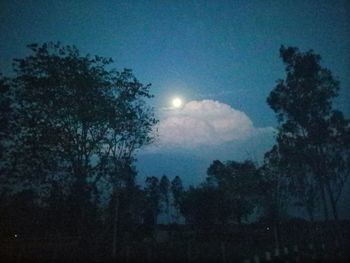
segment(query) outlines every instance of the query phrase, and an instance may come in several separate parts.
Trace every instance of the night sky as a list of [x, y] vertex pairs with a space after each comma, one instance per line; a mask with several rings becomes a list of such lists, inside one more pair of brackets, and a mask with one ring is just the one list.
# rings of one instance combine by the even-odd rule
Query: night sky
[[[350, 95], [350, 1], [219, 1], [67, 1], [10, 1], [0, 0], [0, 71], [9, 74], [12, 58], [25, 56], [29, 51], [24, 47], [30, 43], [40, 43], [48, 41], [60, 41], [64, 44], [74, 44], [83, 52], [114, 58], [117, 68], [131, 68], [142, 83], [152, 83], [152, 92], [156, 97], [149, 102], [154, 108], [159, 119], [159, 137], [156, 144], [141, 151], [138, 156], [139, 181], [146, 176], [167, 174], [171, 178], [179, 174], [188, 185], [200, 182], [205, 176], [206, 169], [212, 160], [241, 160], [249, 158], [261, 164], [263, 153], [273, 145], [273, 131], [277, 125], [276, 118], [266, 102], [266, 98], [279, 78], [284, 78], [284, 68], [279, 57], [280, 44], [296, 46], [303, 51], [311, 49], [322, 56], [324, 66], [328, 67], [341, 82], [341, 93], [336, 105], [350, 117], [349, 103]], [[183, 109], [171, 109], [171, 99], [176, 96], [182, 98], [185, 103]]]

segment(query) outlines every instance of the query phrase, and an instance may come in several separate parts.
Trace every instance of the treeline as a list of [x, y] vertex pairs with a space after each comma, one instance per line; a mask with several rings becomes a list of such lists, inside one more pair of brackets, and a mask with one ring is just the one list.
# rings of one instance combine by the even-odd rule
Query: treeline
[[320, 65], [320, 56], [310, 51], [304, 53], [293, 47], [281, 47], [280, 56], [285, 66], [286, 76], [277, 83], [266, 100], [276, 114], [279, 125], [276, 131], [276, 143], [266, 155], [261, 166], [248, 160], [241, 162], [232, 161], [222, 162], [215, 160], [208, 169], [206, 181], [198, 186], [184, 189], [180, 177], [175, 177], [172, 181], [167, 177], [148, 177], [143, 188], [135, 183], [136, 171], [134, 165], [137, 150], [153, 141], [152, 130], [157, 121], [146, 101], [151, 98], [150, 85], [144, 85], [137, 80], [131, 70], [118, 71], [113, 66], [113, 60], [97, 56], [81, 55], [78, 49], [72, 46], [63, 46], [59, 43], [46, 43], [41, 45], [34, 44], [27, 46], [32, 53], [26, 57], [14, 60], [12, 75], [0, 78], [0, 206], [2, 238], [8, 238], [10, 234], [34, 236], [81, 236], [87, 241], [96, 242], [115, 256], [119, 242], [128, 238], [141, 239], [152, 232], [160, 213], [166, 216], [168, 222], [177, 223], [184, 219], [187, 224], [198, 226], [247, 222], [252, 215], [276, 225], [288, 215], [287, 207], [293, 204], [306, 210], [311, 221], [315, 219], [315, 211], [321, 205], [325, 220], [339, 220], [337, 207], [345, 184], [350, 172], [350, 123], [340, 111], [334, 109], [333, 103], [339, 92], [339, 82], [333, 78], [331, 72]]
[[345, 185], [350, 173], [350, 120], [346, 119], [341, 111], [334, 109], [334, 102], [339, 92], [339, 82], [332, 75], [331, 71], [320, 65], [321, 57], [312, 51], [300, 52], [297, 48], [281, 46], [280, 51], [280, 56], [285, 66], [286, 75], [284, 79], [279, 79], [267, 99], [267, 103], [275, 113], [279, 124], [276, 131], [276, 144], [265, 155], [262, 165], [258, 165], [248, 160], [243, 162], [229, 161], [225, 163], [214, 161], [208, 169], [206, 182], [197, 187], [191, 187], [184, 195], [181, 210], [188, 222], [194, 222], [198, 224], [208, 224], [236, 222], [240, 223], [254, 214], [259, 218], [275, 224], [288, 217], [288, 207], [296, 206], [305, 211], [310, 221], [314, 221], [317, 210], [322, 209], [324, 221], [339, 219], [338, 206]]

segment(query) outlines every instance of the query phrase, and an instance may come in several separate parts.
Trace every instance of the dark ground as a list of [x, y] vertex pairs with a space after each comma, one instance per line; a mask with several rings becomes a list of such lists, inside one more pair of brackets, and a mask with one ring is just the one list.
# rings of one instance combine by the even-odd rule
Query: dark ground
[[336, 225], [332, 222], [326, 223], [322, 222], [313, 224], [303, 221], [295, 220], [279, 225], [279, 234], [280, 238], [278, 256], [275, 255], [276, 249], [273, 226], [266, 224], [249, 224], [195, 228], [190, 226], [170, 225], [172, 226], [159, 225], [153, 235], [148, 235], [139, 230], [138, 235], [124, 234], [119, 243], [117, 257], [113, 260], [111, 256], [111, 242], [98, 236], [86, 239], [77, 237], [50, 237], [34, 238], [17, 236], [7, 237], [1, 241], [0, 262], [26, 262], [30, 261], [37, 262], [43, 261], [54, 262], [75, 262], [79, 261], [108, 262], [202, 262], [256, 262], [259, 256], [259, 262], [332, 262], [337, 261], [350, 262], [350, 252], [348, 248], [350, 241], [350, 221], [342, 221]]

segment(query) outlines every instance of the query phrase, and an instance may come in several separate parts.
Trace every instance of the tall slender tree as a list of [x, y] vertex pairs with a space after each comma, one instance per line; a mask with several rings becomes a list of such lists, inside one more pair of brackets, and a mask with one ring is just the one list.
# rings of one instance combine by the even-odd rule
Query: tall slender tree
[[259, 174], [260, 174], [258, 191], [260, 196], [259, 201], [260, 207], [262, 207], [263, 213], [263, 219], [270, 224], [271, 224], [274, 236], [275, 245], [278, 249], [280, 245], [280, 224], [287, 216], [287, 211], [290, 192], [288, 191], [290, 183], [290, 179], [288, 175], [288, 169], [282, 161], [278, 146], [275, 145], [270, 151], [265, 154], [263, 165], [259, 169]]
[[172, 204], [175, 209], [175, 213], [174, 218], [176, 223], [179, 219], [180, 215], [180, 208], [182, 197], [183, 197], [184, 189], [181, 178], [179, 176], [175, 176], [175, 177], [171, 182], [171, 191], [173, 199], [173, 203]]
[[147, 201], [146, 200], [145, 215], [145, 223], [152, 229], [157, 223], [157, 218], [160, 211], [160, 201], [161, 195], [159, 185], [159, 180], [157, 177], [151, 176], [153, 177], [147, 177], [146, 180], [145, 192]]
[[11, 122], [14, 118], [14, 115], [11, 106], [12, 101], [10, 96], [8, 80], [4, 78], [0, 72], [0, 133], [0, 202], [4, 196], [9, 189], [5, 185], [8, 183], [6, 182], [9, 178], [6, 176], [8, 172], [8, 161], [9, 163], [8, 155], [5, 154], [10, 148], [9, 144], [10, 140], [9, 138], [11, 133]]
[[170, 182], [167, 176], [165, 175], [163, 175], [160, 180], [159, 185], [159, 187], [161, 198], [163, 205], [163, 211], [166, 214], [168, 222], [170, 221], [169, 215], [170, 211]]
[[[337, 201], [345, 182], [349, 175], [349, 150], [347, 138], [349, 131], [349, 121], [345, 119], [342, 113], [333, 109], [333, 102], [339, 91], [339, 82], [333, 78], [331, 71], [320, 65], [321, 57], [311, 50], [303, 53], [294, 47], [287, 47], [281, 46], [280, 55], [285, 66], [286, 78], [279, 80], [267, 99], [268, 104], [276, 113], [279, 124], [279, 133], [277, 139], [280, 151], [291, 166], [300, 170], [294, 175], [305, 177], [312, 176], [314, 180], [296, 179], [297, 182], [315, 181], [318, 185], [312, 189], [317, 190], [321, 198], [325, 220], [329, 220], [329, 203], [330, 203], [334, 219], [338, 220]], [[304, 187], [304, 183], [298, 185]]]

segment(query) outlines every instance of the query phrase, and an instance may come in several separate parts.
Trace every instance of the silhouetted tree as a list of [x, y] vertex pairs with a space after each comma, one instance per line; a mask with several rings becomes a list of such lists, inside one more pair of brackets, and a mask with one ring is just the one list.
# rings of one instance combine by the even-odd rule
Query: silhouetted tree
[[259, 169], [260, 177], [259, 188], [261, 196], [260, 203], [263, 209], [263, 217], [270, 222], [278, 224], [283, 217], [285, 217], [287, 213], [287, 207], [289, 199], [289, 188], [290, 180], [286, 171], [287, 167], [284, 166], [283, 161], [280, 156], [278, 147], [274, 146], [270, 151], [265, 154], [264, 161], [263, 165]]
[[186, 220], [187, 224], [192, 224], [199, 227], [204, 226], [213, 225], [217, 223], [226, 223], [230, 215], [230, 208], [226, 206], [228, 203], [223, 200], [224, 195], [221, 194], [219, 189], [210, 186], [206, 184], [204, 184], [195, 188], [191, 186], [188, 190], [184, 192], [180, 205], [180, 210]]
[[[278, 81], [276, 86], [270, 94], [267, 101], [270, 106], [276, 113], [280, 125], [277, 141], [281, 153], [290, 167], [299, 167], [300, 171], [295, 175], [306, 177], [312, 175], [318, 187], [310, 188], [300, 191], [299, 187], [303, 187], [309, 184], [313, 180], [295, 179], [300, 184], [295, 184], [297, 191], [302, 192], [306, 195], [312, 194], [317, 189], [322, 202], [325, 219], [328, 220], [328, 200], [331, 205], [334, 218], [338, 220], [337, 202], [345, 182], [349, 175], [349, 149], [348, 145], [349, 121], [345, 119], [342, 113], [333, 109], [333, 99], [338, 95], [339, 87], [339, 82], [333, 78], [331, 72], [320, 65], [321, 57], [311, 51], [303, 53], [296, 48], [281, 46], [280, 51], [280, 56], [286, 66], [286, 78]], [[313, 201], [308, 197], [307, 201]]]
[[[87, 56], [80, 56], [79, 51], [74, 47], [64, 47], [59, 44], [47, 43], [41, 45], [33, 44], [28, 46], [33, 54], [22, 59], [16, 59], [14, 64], [16, 76], [13, 80], [13, 87], [18, 106], [21, 143], [20, 147], [22, 152], [16, 154], [23, 159], [16, 163], [18, 173], [25, 174], [33, 181], [39, 179], [47, 182], [47, 177], [57, 172], [65, 171], [72, 175], [72, 196], [71, 203], [73, 208], [71, 216], [80, 221], [87, 217], [83, 213], [89, 205], [90, 193], [87, 179], [92, 176], [92, 170], [91, 159], [96, 152], [103, 137], [109, 110], [107, 97], [110, 87], [107, 72], [104, 67], [111, 62], [102, 58], [91, 58]], [[31, 169], [26, 173], [26, 162], [31, 162]], [[78, 228], [84, 225], [80, 222]]]
[[271, 224], [274, 235], [275, 245], [278, 249], [280, 245], [280, 222], [287, 218], [287, 207], [289, 202], [290, 196], [289, 188], [290, 184], [290, 178], [287, 172], [288, 167], [284, 166], [283, 160], [281, 158], [278, 147], [274, 146], [270, 151], [265, 154], [263, 165], [259, 169], [260, 178], [259, 179], [259, 204], [262, 208], [263, 212], [261, 219], [270, 224]]
[[13, 110], [11, 106], [12, 100], [10, 95], [8, 79], [3, 78], [0, 72], [0, 203], [4, 196], [10, 189], [6, 186], [9, 179], [8, 175], [9, 171], [9, 167], [8, 162], [10, 161], [6, 152], [10, 150], [11, 147], [9, 138], [11, 133], [11, 122], [14, 118], [14, 114]]
[[259, 175], [255, 166], [251, 161], [246, 161], [241, 163], [233, 161], [229, 161], [224, 164], [216, 160], [210, 166], [207, 171], [208, 176], [207, 181], [211, 185], [220, 189], [225, 196], [224, 200], [230, 204], [231, 217], [236, 219], [238, 223], [241, 223], [242, 219], [251, 214], [256, 206], [259, 193], [258, 190], [258, 181]]
[[2, 161], [4, 153], [3, 155], [3, 151], [5, 150], [5, 141], [8, 136], [10, 123], [11, 119], [12, 110], [11, 107], [11, 100], [9, 92], [9, 86], [6, 79], [0, 74], [0, 108], [1, 112], [0, 119], [0, 143], [1, 141], [0, 148], [0, 158]]
[[182, 200], [184, 190], [181, 178], [178, 176], [176, 176], [171, 182], [171, 189], [173, 200], [173, 206], [175, 209], [175, 213], [174, 217], [176, 222], [179, 218], [181, 200]]
[[[131, 162], [126, 162], [126, 160], [118, 160], [118, 163], [116, 159], [110, 158], [109, 165], [104, 164], [104, 171], [111, 186], [111, 195], [109, 200], [109, 204], [110, 212], [109, 216], [111, 220], [112, 232], [112, 257], [115, 258], [117, 251], [117, 242], [121, 239], [119, 235], [121, 232], [121, 226], [127, 226], [127, 220], [131, 223], [131, 212], [134, 200], [131, 197], [135, 187], [134, 179], [136, 172], [134, 168], [131, 164]], [[128, 230], [125, 227], [124, 230]]]
[[165, 175], [163, 175], [160, 180], [159, 184], [160, 196], [162, 202], [164, 206], [163, 205], [163, 210], [167, 216], [169, 221], [170, 203], [170, 182], [167, 176]]
[[157, 177], [151, 176], [153, 177], [147, 177], [146, 180], [145, 192], [146, 196], [146, 201], [145, 212], [144, 223], [152, 228], [153, 228], [156, 223], [157, 225], [157, 218], [160, 211], [160, 201], [161, 195], [159, 185], [159, 181]]
[[48, 197], [46, 201], [47, 206], [46, 209], [47, 217], [47, 221], [45, 227], [48, 231], [48, 232], [57, 237], [74, 233], [74, 222], [71, 222], [72, 219], [69, 216], [71, 207], [70, 207], [68, 195], [67, 190], [65, 186], [61, 184], [61, 181], [53, 181], [51, 185], [50, 192]]
[[[33, 44], [28, 46], [32, 54], [24, 58], [15, 60], [14, 65], [15, 76], [6, 82], [1, 81], [1, 90], [8, 86], [12, 101], [11, 108], [16, 114], [13, 135], [5, 138], [15, 151], [6, 151], [9, 162], [6, 167], [9, 177], [16, 179], [16, 187], [45, 188], [41, 193], [53, 193], [46, 188], [54, 187], [55, 181], [64, 181], [69, 185], [68, 202], [71, 208], [69, 216], [75, 224], [78, 231], [82, 231], [92, 220], [88, 215], [95, 204], [100, 192], [106, 190], [100, 186], [107, 182], [110, 186], [112, 195], [117, 196], [120, 189], [134, 179], [134, 173], [130, 172], [134, 156], [135, 150], [151, 142], [150, 130], [156, 122], [151, 108], [147, 106], [144, 100], [152, 97], [149, 93], [150, 85], [142, 85], [127, 68], [121, 72], [111, 69], [113, 60], [97, 56], [82, 55], [75, 46], [63, 46], [59, 43], [45, 43], [41, 45]], [[118, 199], [113, 198], [115, 208]]]
[[247, 218], [257, 206], [260, 192], [258, 188], [259, 180], [259, 174], [254, 164], [248, 160], [242, 163], [231, 161], [225, 163], [215, 160], [210, 166], [207, 171], [208, 176], [206, 182], [196, 188], [192, 187], [187, 191], [185, 191], [180, 201], [180, 209], [187, 222], [196, 225], [210, 225], [219, 223], [224, 224], [234, 221], [241, 224], [243, 218]]

